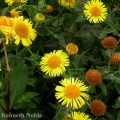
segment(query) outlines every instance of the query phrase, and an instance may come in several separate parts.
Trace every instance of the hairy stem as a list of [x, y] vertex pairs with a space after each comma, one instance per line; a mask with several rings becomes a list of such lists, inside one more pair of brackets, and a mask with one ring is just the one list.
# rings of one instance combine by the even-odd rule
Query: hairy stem
[[[8, 59], [6, 47], [5, 41], [3, 39], [3, 47], [5, 58], [6, 63], [6, 67], [8, 74], [8, 80], [7, 93], [7, 103], [6, 114], [9, 114], [10, 110], [10, 69]], [[10, 120], [9, 116], [8, 119], [9, 120]]]

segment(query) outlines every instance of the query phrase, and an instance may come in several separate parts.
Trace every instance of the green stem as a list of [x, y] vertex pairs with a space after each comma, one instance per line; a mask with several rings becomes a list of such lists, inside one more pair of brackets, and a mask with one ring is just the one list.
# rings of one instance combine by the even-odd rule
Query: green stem
[[28, 50], [31, 55], [33, 55], [33, 53], [29, 47], [27, 47]]

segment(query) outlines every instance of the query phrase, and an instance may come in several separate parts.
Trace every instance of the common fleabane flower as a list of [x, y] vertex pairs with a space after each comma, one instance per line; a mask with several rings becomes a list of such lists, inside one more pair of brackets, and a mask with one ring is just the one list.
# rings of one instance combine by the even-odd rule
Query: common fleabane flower
[[32, 43], [32, 41], [34, 41], [36, 37], [36, 30], [32, 28], [32, 22], [27, 19], [23, 19], [23, 17], [17, 17], [19, 18], [14, 18], [14, 23], [13, 27], [15, 31], [16, 34], [14, 38], [15, 40], [14, 44], [15, 43], [17, 46], [20, 42], [21, 41], [24, 47], [25, 45], [26, 47], [31, 45]]
[[55, 90], [56, 90], [55, 96], [59, 103], [60, 101], [61, 105], [68, 107], [70, 107], [74, 109], [76, 109], [80, 108], [85, 104], [85, 100], [88, 100], [89, 99], [89, 95], [85, 92], [88, 92], [88, 88], [84, 83], [84, 82], [78, 79], [72, 78], [64, 78], [64, 79], [60, 81], [61, 86], [56, 86]]
[[8, 3], [8, 5], [11, 5], [15, 2], [27, 3], [27, 0], [5, 0], [6, 3]]
[[5, 16], [1, 16], [0, 19], [0, 33], [1, 31], [2, 35], [3, 33], [6, 38], [6, 44], [10, 43], [8, 42], [12, 43], [13, 39], [13, 37], [15, 34], [13, 27], [12, 29], [13, 23], [13, 19], [9, 17]]
[[16, 11], [18, 10], [14, 8], [14, 10], [13, 8], [10, 12], [12, 18], [19, 17], [19, 15], [23, 12], [20, 11]]
[[70, 8], [74, 8], [77, 1], [75, 0], [58, 0], [58, 3], [63, 6], [66, 6]]
[[89, 115], [84, 114], [86, 113], [80, 112], [73, 112], [70, 114], [67, 115], [73, 119], [71, 120], [92, 120]]
[[85, 8], [84, 13], [88, 20], [92, 23], [97, 23], [105, 21], [106, 18], [108, 14], [106, 6], [103, 4], [104, 3], [99, 0], [91, 0], [87, 2], [84, 7]]
[[69, 66], [70, 60], [69, 61], [69, 56], [66, 54], [68, 53], [66, 53], [61, 50], [56, 50], [58, 51], [54, 50], [53, 52], [47, 53], [42, 57], [40, 63], [40, 68], [42, 72], [43, 70], [43, 72], [51, 77], [54, 77], [59, 76], [65, 72], [66, 71], [66, 67]]

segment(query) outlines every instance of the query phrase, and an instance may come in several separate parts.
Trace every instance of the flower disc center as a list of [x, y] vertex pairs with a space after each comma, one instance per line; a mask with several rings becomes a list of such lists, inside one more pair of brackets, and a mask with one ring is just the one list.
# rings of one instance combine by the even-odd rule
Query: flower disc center
[[79, 88], [75, 85], [71, 84], [72, 85], [68, 85], [65, 89], [65, 93], [66, 97], [71, 98], [76, 98], [80, 96], [80, 92]]
[[60, 66], [61, 60], [59, 56], [51, 56], [48, 61], [48, 66], [53, 69], [54, 69]]
[[97, 17], [101, 15], [101, 11], [100, 8], [99, 8], [95, 6], [91, 8], [90, 13], [91, 11], [91, 16]]
[[22, 38], [26, 38], [28, 35], [29, 31], [28, 26], [21, 22], [22, 23], [17, 23], [16, 27], [15, 25], [15, 30], [18, 35]]

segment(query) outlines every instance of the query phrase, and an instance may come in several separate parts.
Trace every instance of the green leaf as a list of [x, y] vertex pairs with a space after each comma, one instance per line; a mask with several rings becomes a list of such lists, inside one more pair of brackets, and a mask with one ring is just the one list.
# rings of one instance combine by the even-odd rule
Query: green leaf
[[106, 37], [108, 33], [111, 33], [112, 31], [110, 27], [108, 26], [106, 26], [102, 31], [99, 36], [98, 39], [102, 39]]
[[66, 46], [65, 41], [65, 40], [62, 32], [56, 33], [54, 33], [54, 32], [47, 29], [52, 36], [57, 39], [58, 39], [60, 45], [65, 48], [65, 44]]
[[115, 87], [118, 93], [120, 94], [120, 84], [116, 83], [115, 82]]
[[28, 74], [28, 70], [26, 65], [23, 63], [21, 63], [15, 67], [11, 72], [11, 90], [10, 88], [11, 95], [11, 99], [10, 97], [11, 103], [11, 107], [10, 105], [11, 109], [13, 106], [21, 96], [23, 93], [27, 85]]
[[56, 27], [63, 25], [64, 17], [62, 17], [58, 19], [54, 22], [53, 23], [52, 25]]
[[120, 98], [119, 96], [116, 100], [116, 102], [114, 106], [112, 107], [115, 108], [120, 108]]
[[106, 86], [104, 83], [102, 83], [98, 86], [100, 87], [102, 91], [105, 96], [107, 95], [107, 91]]
[[[6, 115], [0, 106], [0, 120], [7, 120], [7, 118], [2, 115]], [[5, 105], [5, 101], [1, 99], [0, 98], [0, 102], [2, 102], [2, 106], [4, 107], [4, 110], [6, 106]]]
[[120, 120], [120, 109], [117, 115], [117, 120]]

